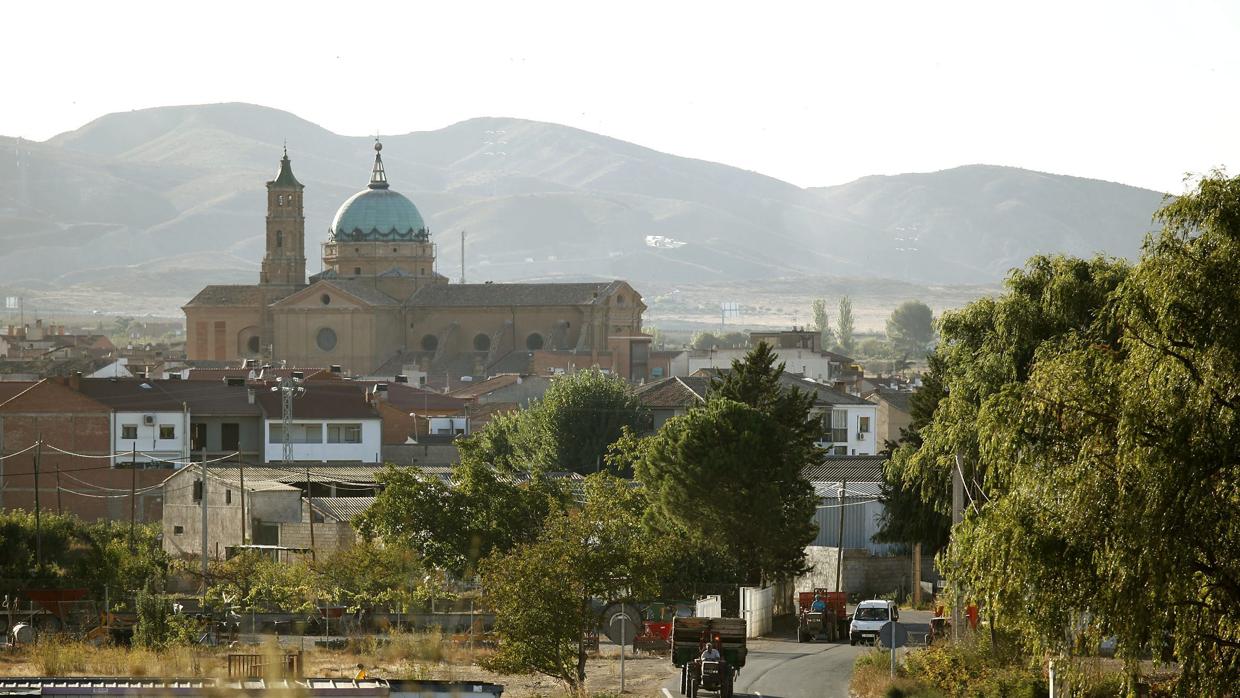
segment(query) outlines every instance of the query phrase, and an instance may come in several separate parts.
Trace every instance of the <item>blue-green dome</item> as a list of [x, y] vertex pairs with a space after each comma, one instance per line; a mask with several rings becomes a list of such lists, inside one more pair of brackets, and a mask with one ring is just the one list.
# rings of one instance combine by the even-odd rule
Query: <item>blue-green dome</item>
[[389, 189], [380, 154], [383, 145], [375, 142], [376, 158], [369, 187], [353, 195], [338, 209], [329, 232], [332, 241], [360, 241], [427, 240], [429, 232], [419, 211], [411, 201], [401, 194]]
[[410, 200], [398, 192], [377, 188], [363, 190], [349, 198], [338, 210], [329, 231], [332, 238], [337, 241], [379, 241], [423, 239], [427, 236], [427, 228], [419, 211]]

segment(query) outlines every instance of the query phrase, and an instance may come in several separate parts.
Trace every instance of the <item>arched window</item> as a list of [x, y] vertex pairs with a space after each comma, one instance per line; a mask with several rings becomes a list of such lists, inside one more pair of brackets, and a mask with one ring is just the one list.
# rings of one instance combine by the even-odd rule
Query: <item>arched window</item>
[[277, 198], [277, 205], [280, 206], [284, 206], [285, 204], [285, 197], [283, 194], [279, 194]]
[[530, 350], [539, 350], [543, 348], [544, 344], [544, 339], [542, 335], [536, 332], [528, 335], [526, 339], [526, 347]]
[[438, 344], [438, 340], [436, 336], [432, 334], [426, 334], [421, 340], [421, 346], [424, 351], [431, 352], [436, 351]]
[[473, 340], [473, 344], [475, 351], [483, 352], [490, 350], [491, 341], [489, 336], [483, 333], [478, 333]]
[[283, 238], [282, 231], [277, 230], [276, 235], [276, 248], [282, 248], [283, 244]]

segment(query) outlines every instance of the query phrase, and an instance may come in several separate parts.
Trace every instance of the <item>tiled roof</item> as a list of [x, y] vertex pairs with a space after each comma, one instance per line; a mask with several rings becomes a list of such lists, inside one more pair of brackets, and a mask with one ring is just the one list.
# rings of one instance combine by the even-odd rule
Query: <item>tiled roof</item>
[[264, 302], [264, 294], [263, 289], [256, 285], [209, 285], [204, 288], [193, 298], [185, 306], [193, 306], [199, 305], [210, 306], [226, 305], [231, 306], [261, 306]]
[[423, 287], [414, 293], [408, 300], [408, 305], [426, 307], [556, 306], [586, 305], [595, 303], [598, 298], [606, 296], [618, 281], [595, 283], [458, 284], [436, 284]]
[[[398, 383], [387, 381], [388, 388], [386, 401], [391, 405], [405, 411], [420, 410], [455, 410], [462, 411], [470, 404], [469, 400], [424, 389], [405, 383]], [[371, 389], [376, 384], [383, 381], [367, 380], [351, 381]]]
[[684, 408], [703, 403], [709, 389], [710, 379], [702, 376], [692, 376], [688, 377], [672, 377], [659, 380], [637, 387], [633, 392], [644, 407], [651, 408]]
[[[784, 386], [791, 387], [814, 394], [816, 405], [858, 405], [873, 406], [873, 403], [860, 397], [839, 391], [825, 384], [806, 378], [800, 374], [785, 371], [780, 374], [780, 381]], [[700, 376], [709, 377], [713, 375], [721, 377], [725, 376], [732, 370], [728, 368], [704, 368], [694, 372], [694, 376]]]
[[906, 413], [910, 411], [910, 399], [913, 393], [909, 391], [879, 390], [871, 396], [871, 399], [876, 400], [880, 399], [887, 402], [894, 407]]
[[398, 300], [382, 292], [375, 286], [365, 281], [357, 279], [333, 279], [321, 281], [324, 284], [335, 287], [369, 304], [379, 306], [390, 306], [401, 304]]
[[224, 381], [228, 378], [249, 378], [252, 372], [257, 379], [261, 373], [263, 379], [271, 378], [290, 377], [293, 372], [298, 371], [303, 372], [303, 378], [308, 380], [334, 377], [327, 368], [272, 368], [260, 369], [236, 367], [204, 368], [192, 367], [187, 376], [188, 381]]
[[36, 381], [0, 381], [0, 405], [35, 385]]
[[[293, 400], [293, 419], [379, 419], [378, 411], [367, 399], [367, 393], [365, 384], [349, 381], [324, 381], [307, 381], [304, 386], [304, 392]], [[257, 401], [268, 419], [279, 418], [281, 414], [281, 395], [273, 382], [256, 388]]]
[[850, 483], [882, 483], [884, 465], [888, 457], [881, 455], [850, 455], [848, 456], [827, 456], [819, 463], [808, 466], [802, 471], [805, 477], [814, 483], [838, 483], [844, 481]]
[[238, 386], [228, 386], [222, 383], [209, 383], [162, 379], [120, 378], [82, 378], [78, 392], [117, 411], [171, 411], [178, 412], [187, 406], [192, 415], [237, 415], [256, 416], [261, 413], [258, 406], [249, 402], [246, 388]]
[[494, 376], [482, 381], [469, 383], [452, 391], [451, 396], [462, 398], [474, 398], [517, 383], [521, 380], [521, 376], [517, 374], [502, 374]]
[[341, 522], [351, 522], [354, 518], [362, 513], [375, 502], [376, 497], [315, 497], [312, 501], [314, 507], [327, 516]]

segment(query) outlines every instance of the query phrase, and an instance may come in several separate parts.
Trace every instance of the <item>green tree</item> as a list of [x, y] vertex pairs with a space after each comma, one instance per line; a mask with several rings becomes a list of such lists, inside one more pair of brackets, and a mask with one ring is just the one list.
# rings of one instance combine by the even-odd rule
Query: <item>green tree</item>
[[499, 639], [495, 653], [483, 661], [486, 667], [504, 673], [542, 673], [562, 682], [573, 695], [582, 691], [586, 677], [586, 635], [602, 621], [597, 603], [650, 595], [658, 590], [645, 555], [640, 523], [645, 501], [627, 483], [602, 472], [587, 479], [583, 509], [551, 516], [539, 538], [484, 561], [482, 583], [485, 600], [495, 613], [495, 631]]
[[564, 496], [558, 485], [539, 472], [518, 477], [478, 463], [464, 462], [454, 470], [452, 483], [447, 483], [434, 476], [428, 476], [415, 468], [387, 468], [378, 478], [383, 486], [374, 503], [355, 521], [359, 531], [366, 538], [382, 538], [385, 542], [410, 549], [430, 566], [447, 570], [459, 576], [469, 576], [479, 560], [497, 551], [503, 552], [537, 537], [549, 512], [562, 506]]
[[707, 332], [696, 332], [690, 340], [690, 346], [696, 350], [708, 350], [716, 348], [723, 348], [723, 343], [721, 339], [713, 333]]
[[620, 437], [624, 428], [639, 428], [645, 426], [649, 417], [624, 380], [595, 369], [589, 369], [555, 380], [544, 396], [528, 414], [536, 426], [531, 431], [540, 441], [542, 449], [534, 449], [546, 454], [545, 464], [557, 470], [567, 470], [585, 474], [599, 471], [604, 466], [603, 459], [609, 446]]
[[510, 474], [538, 470], [564, 470], [587, 474], [603, 468], [608, 446], [622, 435], [623, 428], [642, 428], [648, 423], [648, 415], [622, 379], [603, 373], [597, 369], [589, 369], [556, 379], [541, 400], [532, 403], [528, 409], [499, 416], [473, 435], [457, 441], [463, 463], [492, 466]]
[[933, 312], [924, 302], [912, 300], [903, 303], [894, 310], [886, 324], [887, 335], [895, 351], [905, 356], [920, 359], [931, 349], [936, 337]]
[[1159, 211], [1165, 230], [1147, 243], [1140, 262], [1106, 300], [1104, 312], [1036, 348], [1023, 382], [1004, 388], [978, 415], [978, 458], [990, 464], [1004, 493], [975, 507], [957, 530], [946, 563], [953, 577], [991, 599], [998, 616], [1021, 630], [1033, 645], [1065, 651], [1062, 630], [1079, 625], [1087, 608], [1091, 633], [1114, 635], [1132, 673], [1147, 650], [1159, 653], [1171, 646], [1180, 668], [1177, 690], [1180, 695], [1224, 695], [1240, 682], [1240, 468], [1236, 467], [1240, 443], [1240, 319], [1234, 311], [1240, 301], [1240, 180], [1215, 174]]
[[[768, 412], [722, 395], [713, 395], [705, 407], [668, 421], [652, 440], [637, 467], [637, 477], [648, 489], [654, 516], [664, 521], [665, 530], [681, 532], [699, 547], [721, 546], [736, 563], [746, 583], [760, 583], [799, 573], [804, 569], [804, 548], [813, 538], [812, 518], [817, 500], [802, 471], [807, 463], [806, 447], [794, 439], [803, 424], [780, 422], [776, 417], [793, 398], [763, 395], [758, 399], [773, 411]], [[761, 386], [756, 381], [732, 386], [739, 392], [762, 393]], [[806, 409], [799, 417], [802, 423], [807, 419]]]
[[819, 332], [820, 336], [820, 346], [825, 349], [833, 345], [834, 338], [834, 334], [831, 327], [825, 299], [814, 299], [812, 302], [812, 314], [815, 330]]
[[851, 355], [855, 348], [854, 327], [854, 320], [851, 299], [846, 295], [841, 297], [838, 309], [837, 330], [839, 346], [842, 352], [847, 355]]

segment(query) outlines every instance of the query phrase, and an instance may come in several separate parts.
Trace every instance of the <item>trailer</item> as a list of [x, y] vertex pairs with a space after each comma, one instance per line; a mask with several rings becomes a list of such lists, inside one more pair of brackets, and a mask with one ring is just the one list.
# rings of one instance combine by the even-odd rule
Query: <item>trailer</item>
[[[715, 691], [721, 698], [732, 698], [735, 680], [746, 661], [747, 653], [745, 620], [734, 618], [677, 617], [673, 620], [671, 632], [671, 656], [673, 665], [681, 670], [681, 693], [689, 698], [697, 698], [699, 690]], [[708, 646], [714, 647], [720, 654], [719, 660], [703, 659], [702, 655]]]

